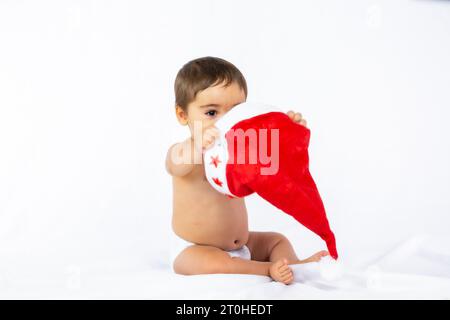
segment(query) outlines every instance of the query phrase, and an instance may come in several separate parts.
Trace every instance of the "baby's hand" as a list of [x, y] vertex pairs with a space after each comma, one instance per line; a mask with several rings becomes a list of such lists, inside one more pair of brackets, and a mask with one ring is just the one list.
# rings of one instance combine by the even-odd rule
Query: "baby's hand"
[[205, 129], [202, 135], [202, 137], [201, 141], [196, 141], [196, 145], [198, 150], [202, 152], [212, 147], [216, 139], [219, 137], [220, 133], [218, 129], [214, 126], [212, 126]]
[[305, 119], [303, 118], [301, 113], [297, 113], [291, 110], [286, 113], [289, 117], [292, 120], [297, 123], [306, 127], [307, 127], [307, 123]]

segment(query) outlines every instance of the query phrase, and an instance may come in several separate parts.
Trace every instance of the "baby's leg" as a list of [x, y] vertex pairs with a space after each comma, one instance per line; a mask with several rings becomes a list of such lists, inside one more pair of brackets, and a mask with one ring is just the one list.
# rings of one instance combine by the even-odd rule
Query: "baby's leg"
[[250, 232], [249, 239], [247, 245], [252, 254], [255, 260], [260, 261], [269, 261], [273, 262], [285, 259], [287, 259], [289, 265], [290, 264], [299, 263], [301, 260], [297, 256], [289, 240], [283, 235], [279, 233], [275, 232]]
[[249, 260], [238, 258], [233, 258], [226, 252], [218, 248], [212, 246], [198, 245], [193, 245], [184, 249], [177, 257], [174, 261], [173, 269], [178, 274], [188, 275], [209, 274], [225, 273], [226, 274], [249, 274], [270, 276], [269, 269], [272, 264], [271, 262], [264, 262]]
[[328, 252], [324, 250], [316, 253], [307, 259], [301, 260], [298, 258], [292, 245], [288, 239], [282, 234], [275, 232], [250, 232], [249, 240], [247, 244], [255, 260], [260, 261], [269, 261], [274, 262], [286, 259], [288, 264], [295, 264], [313, 262], [317, 262], [323, 257], [329, 254]]

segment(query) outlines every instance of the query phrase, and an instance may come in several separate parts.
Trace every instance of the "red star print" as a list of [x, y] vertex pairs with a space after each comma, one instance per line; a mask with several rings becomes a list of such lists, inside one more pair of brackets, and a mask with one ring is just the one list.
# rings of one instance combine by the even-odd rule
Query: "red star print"
[[218, 185], [219, 187], [223, 187], [222, 186], [223, 183], [217, 178], [213, 178], [214, 183]]
[[212, 164], [217, 168], [219, 163], [222, 161], [219, 160], [219, 156], [211, 156], [211, 160], [210, 164]]

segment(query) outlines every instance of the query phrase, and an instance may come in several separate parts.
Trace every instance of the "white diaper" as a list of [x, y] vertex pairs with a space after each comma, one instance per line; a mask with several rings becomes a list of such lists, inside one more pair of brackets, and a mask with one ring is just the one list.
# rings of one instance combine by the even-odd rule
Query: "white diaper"
[[[171, 268], [173, 269], [173, 263], [177, 256], [186, 248], [194, 244], [183, 239], [178, 236], [173, 232], [170, 240], [170, 258], [169, 256]], [[231, 257], [236, 257], [248, 260], [251, 260], [251, 252], [245, 244], [243, 247], [234, 250], [226, 251]]]

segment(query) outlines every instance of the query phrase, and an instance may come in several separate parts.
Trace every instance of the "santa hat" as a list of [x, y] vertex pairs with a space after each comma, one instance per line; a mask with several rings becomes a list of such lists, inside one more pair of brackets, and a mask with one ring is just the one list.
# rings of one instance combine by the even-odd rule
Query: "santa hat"
[[215, 123], [220, 132], [220, 136], [211, 148], [207, 149], [204, 154], [204, 166], [207, 179], [216, 190], [231, 197], [244, 197], [255, 192], [276, 207], [295, 218], [300, 223], [321, 237], [326, 243], [331, 256], [336, 260], [338, 256], [334, 235], [330, 228], [322, 201], [314, 181], [309, 171], [309, 161], [308, 148], [310, 136], [309, 129], [292, 121], [288, 116], [277, 108], [266, 104], [245, 102], [232, 109]]

